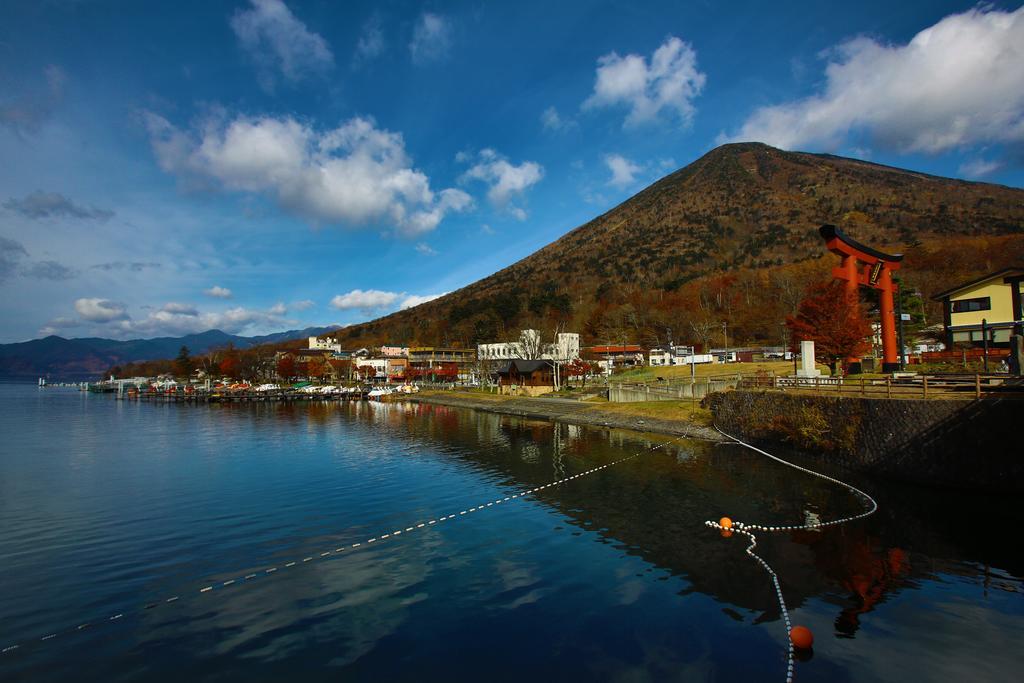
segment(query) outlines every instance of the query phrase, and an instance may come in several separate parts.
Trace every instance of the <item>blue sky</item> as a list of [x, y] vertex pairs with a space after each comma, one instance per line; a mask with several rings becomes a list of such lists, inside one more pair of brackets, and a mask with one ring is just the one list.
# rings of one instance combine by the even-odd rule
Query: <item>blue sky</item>
[[159, 3], [6, 1], [0, 9], [0, 310], [0, 342], [19, 341], [46, 334], [127, 338], [182, 334], [214, 327], [245, 334], [370, 319], [470, 283], [516, 261], [721, 143], [757, 139], [787, 149], [841, 154], [942, 175], [1024, 186], [1024, 12], [1018, 3], [907, 2], [903, 3], [527, 2], [354, 2], [254, 0]]

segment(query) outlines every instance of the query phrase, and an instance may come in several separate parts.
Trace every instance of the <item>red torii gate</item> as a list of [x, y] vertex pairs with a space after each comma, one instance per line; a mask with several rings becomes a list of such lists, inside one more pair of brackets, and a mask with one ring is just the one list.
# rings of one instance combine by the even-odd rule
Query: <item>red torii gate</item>
[[[837, 226], [825, 224], [818, 229], [828, 249], [842, 258], [841, 264], [832, 271], [833, 277], [845, 282], [846, 291], [856, 295], [859, 286], [866, 286], [880, 291], [879, 305], [883, 354], [883, 372], [892, 372], [899, 369], [899, 352], [897, 345], [893, 295], [898, 286], [893, 282], [891, 274], [900, 268], [903, 254], [887, 254], [861, 244], [846, 235]], [[860, 358], [847, 358], [847, 364], [853, 372], [859, 372]]]

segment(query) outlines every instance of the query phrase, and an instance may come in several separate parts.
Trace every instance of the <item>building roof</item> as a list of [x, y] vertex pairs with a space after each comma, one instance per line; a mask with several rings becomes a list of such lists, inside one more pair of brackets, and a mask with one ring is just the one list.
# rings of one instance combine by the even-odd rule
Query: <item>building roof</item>
[[588, 350], [594, 353], [626, 353], [631, 352], [635, 353], [643, 351], [639, 345], [631, 344], [619, 344], [617, 345], [606, 345], [590, 347]]
[[541, 360], [528, 360], [517, 359], [507, 362], [509, 363], [498, 370], [498, 374], [504, 375], [509, 374], [514, 366], [518, 373], [525, 374], [532, 373], [539, 369], [550, 368], [551, 366], [549, 361]]
[[956, 286], [952, 288], [933, 295], [932, 300], [937, 301], [950, 296], [958, 292], [978, 285], [992, 279], [1018, 274], [1024, 274], [1024, 268], [1018, 267], [1011, 267], [999, 270], [976, 279]]

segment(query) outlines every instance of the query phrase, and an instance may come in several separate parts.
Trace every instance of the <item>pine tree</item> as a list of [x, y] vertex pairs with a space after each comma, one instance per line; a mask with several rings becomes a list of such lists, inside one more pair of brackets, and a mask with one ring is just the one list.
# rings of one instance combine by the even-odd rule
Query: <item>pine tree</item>
[[180, 349], [174, 364], [175, 375], [187, 378], [192, 374], [194, 367], [193, 359], [191, 358], [189, 349], [183, 345]]

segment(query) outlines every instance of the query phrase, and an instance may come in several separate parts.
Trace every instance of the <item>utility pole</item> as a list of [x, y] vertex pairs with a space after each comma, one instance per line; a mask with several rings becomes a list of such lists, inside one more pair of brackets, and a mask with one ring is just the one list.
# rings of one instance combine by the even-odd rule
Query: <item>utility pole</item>
[[896, 293], [897, 334], [899, 349], [899, 367], [901, 371], [905, 370], [905, 349], [902, 306], [902, 290], [900, 281], [894, 277], [894, 281]]
[[729, 361], [729, 349], [727, 329], [727, 321], [722, 323], [723, 330], [725, 349], [725, 362], [728, 363]]
[[983, 349], [983, 364], [984, 372], [988, 373], [989, 370], [988, 365], [989, 346], [988, 341], [988, 335], [989, 337], [987, 319], [983, 318], [982, 323]]

